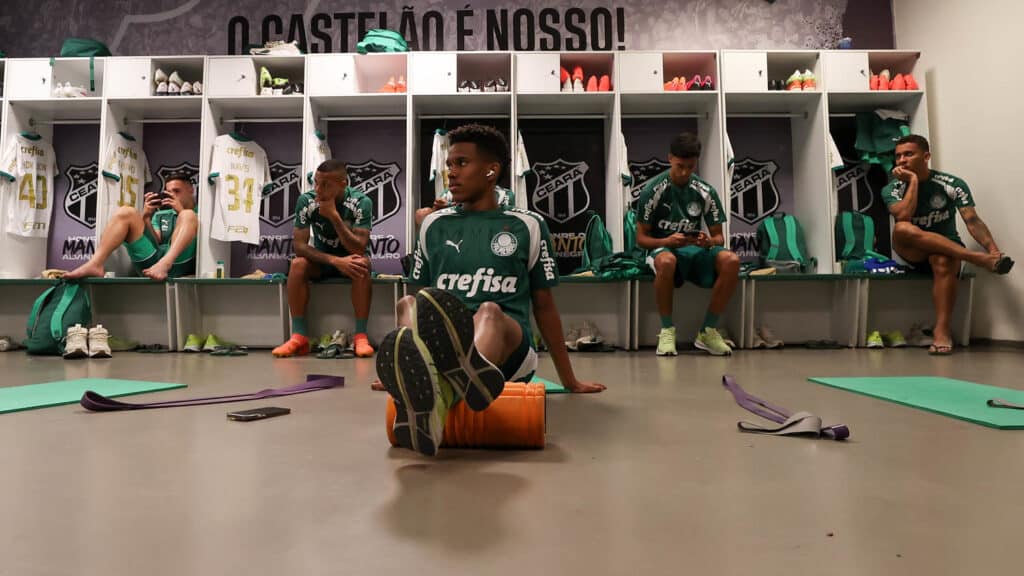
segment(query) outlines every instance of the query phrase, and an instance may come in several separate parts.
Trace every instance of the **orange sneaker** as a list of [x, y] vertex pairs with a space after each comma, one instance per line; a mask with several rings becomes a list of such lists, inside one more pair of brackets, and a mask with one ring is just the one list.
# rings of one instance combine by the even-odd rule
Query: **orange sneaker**
[[397, 85], [393, 76], [389, 78], [387, 83], [379, 89], [379, 92], [384, 93], [397, 93]]
[[407, 93], [407, 84], [405, 80], [404, 76], [400, 76], [396, 84], [396, 92], [401, 93]]
[[912, 74], [905, 74], [904, 77], [906, 85], [906, 90], [919, 90], [920, 88], [918, 84], [914, 78]]
[[597, 76], [591, 75], [588, 80], [586, 86], [586, 92], [598, 92], [598, 81]]
[[611, 91], [611, 87], [610, 78], [608, 75], [603, 75], [599, 78], [598, 85], [598, 91], [607, 92]]
[[290, 339], [272, 351], [272, 355], [279, 358], [308, 355], [310, 352], [310, 346], [308, 337], [296, 333], [291, 335]]
[[905, 78], [902, 74], [897, 74], [893, 79], [890, 86], [890, 90], [896, 90], [898, 91], [907, 90], [907, 86]]
[[369, 342], [368, 337], [365, 333], [359, 333], [354, 336], [353, 341], [355, 352], [357, 357], [370, 357], [374, 355], [374, 350]]

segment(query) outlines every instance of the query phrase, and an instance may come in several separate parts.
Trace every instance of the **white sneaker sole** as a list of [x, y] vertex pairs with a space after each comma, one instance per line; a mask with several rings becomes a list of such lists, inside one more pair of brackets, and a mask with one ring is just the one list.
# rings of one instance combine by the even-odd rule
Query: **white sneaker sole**
[[668, 352], [657, 351], [655, 355], [663, 357], [672, 356], [676, 356], [678, 355], [678, 351], [674, 351]]
[[90, 352], [89, 357], [92, 358], [111, 358], [112, 356], [111, 352], [106, 350], [102, 350], [94, 352]]
[[85, 348], [74, 348], [76, 349], [66, 350], [63, 355], [63, 359], [80, 359], [88, 357], [88, 350]]
[[704, 351], [714, 356], [728, 356], [732, 354], [731, 350], [728, 352], [716, 352], [712, 350], [707, 346], [698, 340], [694, 340], [694, 346], [699, 349]]

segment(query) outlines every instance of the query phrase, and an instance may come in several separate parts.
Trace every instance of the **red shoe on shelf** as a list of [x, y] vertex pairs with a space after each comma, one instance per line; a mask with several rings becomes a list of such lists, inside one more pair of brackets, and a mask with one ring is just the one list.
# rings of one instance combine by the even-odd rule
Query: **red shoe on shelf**
[[907, 86], [905, 78], [902, 74], [897, 74], [893, 79], [890, 86], [890, 90], [898, 90], [900, 91], [907, 90]]
[[393, 76], [389, 78], [387, 83], [379, 89], [379, 92], [384, 93], [393, 93], [397, 92], [397, 84]]
[[677, 79], [673, 79], [675, 80], [669, 81], [664, 83], [664, 91], [675, 91], [679, 89], [675, 86], [678, 86]]
[[575, 66], [572, 73], [572, 78], [574, 82], [577, 80], [584, 81], [584, 74], [583, 70], [581, 66]]
[[889, 91], [891, 87], [890, 81], [888, 77], [884, 75], [879, 75], [879, 82], [878, 91]]
[[608, 75], [602, 75], [599, 80], [598, 85], [598, 90], [602, 92], [607, 92], [611, 91], [611, 87], [610, 78]]
[[695, 90], [699, 90], [701, 85], [701, 78], [699, 75], [695, 75], [695, 76], [685, 83], [685, 91]]
[[561, 67], [560, 70], [560, 84], [564, 84], [566, 81], [570, 76], [568, 71], [565, 67]]
[[714, 83], [710, 75], [706, 75], [704, 79], [700, 86], [701, 90], [705, 90], [707, 91], [714, 90]]
[[407, 93], [407, 84], [404, 78], [404, 76], [400, 76], [396, 84], [396, 92], [403, 93]]
[[685, 78], [674, 77], [671, 83], [673, 87], [672, 90], [675, 91], [686, 91], [686, 82]]
[[585, 92], [594, 92], [598, 91], [598, 81], [596, 76], [591, 75], [587, 82]]
[[906, 90], [921, 90], [918, 84], [914, 78], [912, 74], [905, 74], [904, 77], [906, 85]]
[[561, 92], [573, 92], [573, 83], [568, 71], [562, 66], [560, 73]]
[[875, 91], [879, 90], [880, 82], [880, 77], [876, 74], [872, 74], [870, 78], [870, 90]]

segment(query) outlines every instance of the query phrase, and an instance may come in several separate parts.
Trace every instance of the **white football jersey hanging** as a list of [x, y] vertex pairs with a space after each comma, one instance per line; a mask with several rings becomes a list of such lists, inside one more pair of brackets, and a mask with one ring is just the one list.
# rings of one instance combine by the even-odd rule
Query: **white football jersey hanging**
[[262, 147], [251, 140], [237, 135], [219, 135], [214, 142], [210, 179], [214, 182], [215, 195], [211, 237], [223, 241], [239, 241], [251, 244], [259, 244], [260, 228], [259, 218], [263, 191], [271, 182], [271, 178], [266, 154]]

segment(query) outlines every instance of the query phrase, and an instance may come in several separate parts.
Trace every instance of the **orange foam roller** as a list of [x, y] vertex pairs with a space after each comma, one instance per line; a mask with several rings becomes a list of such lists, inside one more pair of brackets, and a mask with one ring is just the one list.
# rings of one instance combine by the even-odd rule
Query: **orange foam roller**
[[[450, 409], [445, 423], [442, 447], [455, 448], [497, 448], [542, 449], [545, 444], [545, 389], [543, 384], [506, 383], [503, 393], [484, 411], [478, 412], [469, 409], [464, 402], [459, 402]], [[396, 409], [392, 398], [388, 395], [386, 409], [386, 430], [389, 441], [393, 446], [397, 445], [393, 431]]]

